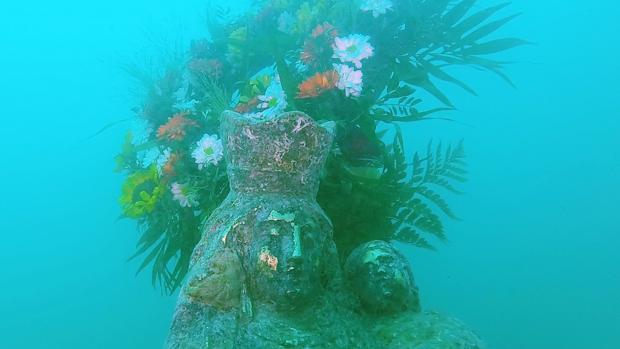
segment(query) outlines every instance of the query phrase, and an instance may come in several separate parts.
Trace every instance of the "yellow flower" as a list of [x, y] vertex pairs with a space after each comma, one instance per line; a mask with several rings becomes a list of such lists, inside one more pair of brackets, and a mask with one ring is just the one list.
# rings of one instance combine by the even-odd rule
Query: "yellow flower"
[[123, 210], [123, 214], [128, 217], [134, 218], [138, 218], [152, 212], [163, 193], [163, 186], [160, 182], [156, 166], [152, 166], [147, 169], [131, 174], [123, 184], [121, 196], [119, 200]]

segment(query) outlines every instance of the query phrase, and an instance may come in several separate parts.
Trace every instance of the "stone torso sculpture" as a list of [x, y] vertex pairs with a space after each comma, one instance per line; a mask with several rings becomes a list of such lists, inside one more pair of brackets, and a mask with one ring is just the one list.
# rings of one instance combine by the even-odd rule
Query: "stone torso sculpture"
[[[225, 112], [222, 121], [222, 135], [231, 190], [229, 196], [204, 224], [201, 240], [194, 250], [188, 276], [181, 290], [167, 344], [169, 349], [249, 348], [417, 348], [413, 342], [427, 343], [438, 338], [433, 331], [438, 323], [458, 325], [434, 314], [418, 314], [417, 291], [407, 261], [386, 242], [376, 242], [360, 246], [347, 261], [345, 278], [332, 236], [333, 230], [329, 219], [315, 201], [321, 168], [330, 151], [333, 137], [330, 131], [301, 112], [286, 113], [269, 120], [251, 120], [232, 112]], [[479, 349], [476, 337], [466, 338], [461, 335], [459, 345], [443, 346], [451, 341], [441, 339], [437, 348]], [[411, 336], [412, 325], [426, 327], [423, 334]]]
[[238, 348], [323, 347], [330, 340], [346, 342], [336, 330], [332, 338], [320, 333], [321, 327], [341, 318], [330, 307], [335, 308], [336, 290], [342, 288], [341, 270], [329, 220], [316, 202], [320, 171], [333, 141], [331, 133], [302, 113], [288, 113], [268, 121], [252, 121], [232, 112], [223, 114], [222, 135], [224, 141], [231, 192], [229, 196], [204, 225], [202, 239], [194, 251], [189, 275], [181, 294], [168, 344], [170, 348]]

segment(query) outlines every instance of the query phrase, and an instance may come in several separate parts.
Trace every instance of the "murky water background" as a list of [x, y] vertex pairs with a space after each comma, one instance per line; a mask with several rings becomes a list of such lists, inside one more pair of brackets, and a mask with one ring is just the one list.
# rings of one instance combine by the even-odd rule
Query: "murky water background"
[[[620, 126], [618, 46], [620, 6], [611, 1], [569, 2], [520, 0], [509, 8], [525, 14], [503, 31], [538, 43], [504, 55], [517, 63], [507, 69], [519, 87], [516, 91], [489, 74], [466, 70], [459, 75], [475, 87], [481, 97], [468, 96], [458, 90], [450, 90], [459, 110], [453, 115], [460, 123], [430, 122], [406, 126], [410, 145], [420, 150], [429, 139], [466, 140], [471, 174], [465, 195], [450, 201], [463, 220], [448, 223], [450, 243], [435, 253], [408, 248], [425, 307], [454, 314], [479, 331], [492, 348], [517, 349], [579, 348], [616, 349], [620, 342], [620, 258], [617, 251], [620, 244]], [[113, 157], [119, 149], [126, 126], [115, 127], [92, 140], [83, 140], [109, 122], [130, 117], [133, 103], [128, 80], [117, 66], [134, 57], [155, 57], [159, 47], [182, 45], [203, 34], [204, 1], [109, 1], [100, 3], [60, 0], [1, 3], [0, 8], [0, 199], [0, 286], [0, 348], [159, 348], [165, 338], [175, 298], [162, 296], [151, 288], [148, 274], [134, 278], [135, 262], [127, 263], [137, 236], [131, 221], [118, 221], [117, 195], [122, 178], [113, 173]]]

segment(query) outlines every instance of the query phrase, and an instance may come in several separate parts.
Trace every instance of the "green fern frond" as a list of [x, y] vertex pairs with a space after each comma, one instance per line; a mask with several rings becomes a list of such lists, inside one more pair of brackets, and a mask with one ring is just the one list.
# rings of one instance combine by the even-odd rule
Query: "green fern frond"
[[[447, 72], [445, 68], [456, 65], [469, 66], [486, 70], [499, 76], [513, 86], [512, 82], [502, 71], [507, 62], [498, 61], [484, 57], [525, 45], [527, 41], [516, 38], [487, 39], [521, 14], [513, 14], [497, 19], [493, 19], [499, 12], [507, 7], [510, 3], [504, 3], [475, 11], [476, 0], [449, 1], [445, 0], [410, 0], [404, 11], [412, 11], [406, 17], [412, 19], [404, 29], [394, 32], [394, 35], [405, 42], [399, 46], [399, 51], [393, 53], [397, 57], [406, 56], [410, 59], [398, 59], [395, 64], [398, 79], [407, 83], [425, 90], [446, 106], [453, 109], [453, 103], [433, 81], [435, 79], [456, 85], [475, 96], [475, 89]], [[405, 40], [412, 36], [415, 40]]]
[[[427, 240], [421, 238], [421, 234], [429, 234], [440, 240], [446, 240], [444, 227], [439, 214], [442, 214], [452, 219], [458, 219], [457, 217], [441, 194], [441, 190], [456, 193], [461, 193], [454, 187], [454, 182], [464, 182], [466, 173], [465, 154], [463, 142], [459, 142], [456, 146], [448, 146], [445, 151], [441, 142], [435, 146], [430, 141], [423, 159], [417, 152], [413, 156], [411, 173], [406, 181], [400, 183], [401, 198], [398, 202], [401, 208], [394, 217], [398, 228], [392, 239], [415, 244], [420, 247], [427, 248], [433, 247]], [[392, 146], [392, 150], [395, 154], [394, 158], [402, 160], [403, 149], [396, 140]], [[407, 165], [400, 163], [394, 167], [399, 168]], [[401, 135], [396, 135], [395, 140], [402, 139]], [[397, 134], [401, 133], [398, 129]]]
[[224, 111], [229, 108], [231, 98], [226, 88], [210, 77], [205, 74], [196, 77], [196, 87], [199, 91], [202, 97], [202, 103], [209, 106], [209, 114], [219, 117], [222, 113]]
[[418, 188], [417, 193], [437, 206], [444, 214], [453, 219], [458, 219], [452, 211], [447, 203], [439, 194], [425, 186], [423, 186]]

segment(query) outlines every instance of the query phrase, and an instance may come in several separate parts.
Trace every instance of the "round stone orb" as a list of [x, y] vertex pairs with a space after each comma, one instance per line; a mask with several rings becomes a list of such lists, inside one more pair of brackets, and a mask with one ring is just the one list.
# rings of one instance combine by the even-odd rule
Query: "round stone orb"
[[390, 244], [384, 241], [377, 240], [368, 242], [356, 248], [347, 259], [344, 270], [346, 279], [350, 288], [359, 298], [365, 308], [373, 313], [392, 314], [407, 310], [420, 311], [418, 292], [410, 266], [405, 257]]

